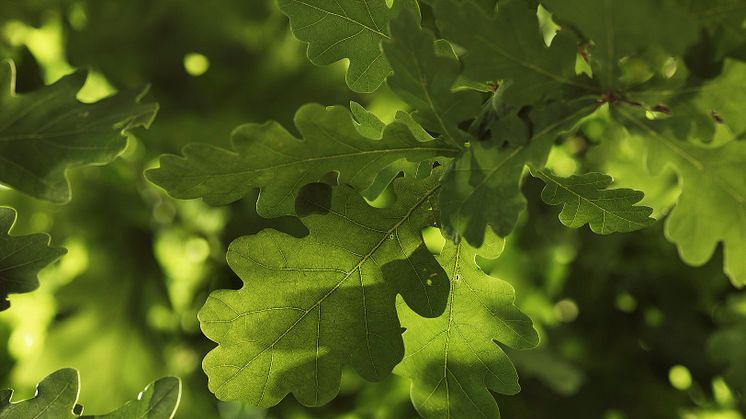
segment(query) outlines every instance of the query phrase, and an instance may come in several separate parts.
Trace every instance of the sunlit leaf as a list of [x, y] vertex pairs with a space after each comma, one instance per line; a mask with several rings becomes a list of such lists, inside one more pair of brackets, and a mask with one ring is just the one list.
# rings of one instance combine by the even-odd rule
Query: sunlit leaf
[[401, 179], [394, 183], [397, 200], [391, 208], [373, 209], [352, 189], [343, 185], [333, 189], [330, 204], [325, 203], [322, 185], [312, 185], [306, 189], [300, 205], [323, 213], [304, 216], [302, 220], [311, 232], [301, 239], [267, 229], [256, 235], [239, 238], [231, 244], [227, 256], [230, 267], [245, 281], [241, 290], [219, 290], [212, 293], [199, 314], [203, 332], [220, 345], [206, 356], [203, 366], [209, 378], [209, 387], [221, 400], [242, 400], [257, 406], [273, 406], [290, 392], [304, 405], [317, 406], [330, 401], [339, 391], [342, 366], [350, 365], [367, 380], [379, 380], [387, 376], [404, 354], [395, 304], [397, 292], [418, 313], [431, 317], [440, 315], [445, 307], [448, 289], [446, 275], [423, 243], [421, 230], [435, 222], [431, 206], [438, 188], [438, 175], [425, 180]]
[[403, 325], [407, 329], [403, 335], [406, 353], [395, 372], [412, 379], [411, 397], [418, 412], [426, 418], [467, 417], [499, 418], [500, 414], [496, 403], [490, 391], [505, 394], [515, 394], [520, 390], [517, 373], [510, 360], [497, 343], [520, 349], [534, 348], [538, 343], [539, 338], [529, 318], [514, 305], [515, 293], [512, 286], [501, 280], [488, 276], [477, 265], [476, 256], [497, 257], [502, 249], [502, 240], [489, 231], [481, 249], [476, 249], [463, 242], [457, 245], [449, 242], [437, 258], [439, 263], [446, 268], [451, 287], [447, 307], [441, 316], [433, 319], [421, 318], [402, 304], [397, 308]]

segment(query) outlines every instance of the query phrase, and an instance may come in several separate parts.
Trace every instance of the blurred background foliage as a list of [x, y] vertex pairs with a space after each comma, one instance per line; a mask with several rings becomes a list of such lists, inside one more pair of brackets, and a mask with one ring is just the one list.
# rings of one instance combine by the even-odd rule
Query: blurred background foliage
[[[289, 397], [270, 411], [217, 401], [209, 391], [199, 362], [214, 345], [200, 334], [196, 314], [211, 289], [241, 286], [224, 261], [227, 244], [236, 237], [272, 227], [301, 237], [306, 229], [294, 218], [266, 220], [255, 215], [252, 197], [224, 208], [211, 208], [198, 201], [174, 201], [143, 179], [142, 170], [155, 166], [159, 153], [176, 152], [190, 141], [227, 146], [231, 129], [242, 123], [274, 119], [291, 127], [293, 114], [302, 103], [345, 104], [354, 99], [388, 121], [402, 105], [385, 88], [372, 95], [356, 95], [345, 87], [343, 62], [327, 68], [312, 67], [272, 0], [223, 0], [211, 3], [162, 0], [3, 0], [0, 4], [0, 56], [18, 62], [18, 92], [30, 91], [79, 67], [90, 68], [89, 80], [78, 98], [91, 102], [123, 88], [151, 84], [151, 95], [162, 107], [154, 126], [131, 137], [126, 153], [110, 166], [72, 170], [73, 201], [62, 207], [37, 201], [7, 189], [0, 190], [0, 204], [15, 206], [20, 216], [13, 233], [49, 232], [55, 245], [67, 246], [69, 254], [41, 274], [41, 290], [11, 297], [13, 308], [0, 314], [0, 387], [16, 387], [19, 396], [32, 396], [37, 381], [62, 366], [80, 369], [82, 380], [81, 402], [91, 411], [105, 411], [120, 404], [152, 380], [167, 374], [181, 376], [185, 386], [178, 418], [414, 418], [406, 381], [395, 376], [381, 383], [365, 383], [352, 372], [344, 375], [341, 395], [330, 406], [306, 409]], [[543, 338], [539, 350], [510, 353], [517, 365], [524, 390], [517, 396], [497, 399], [506, 418], [742, 418], [746, 408], [746, 294], [733, 289], [721, 271], [721, 255], [699, 269], [683, 265], [659, 225], [637, 233], [599, 237], [585, 230], [566, 230], [556, 219], [556, 210], [539, 203], [540, 184], [530, 180], [525, 184], [530, 209], [499, 260], [482, 262], [485, 269], [516, 286], [520, 306], [533, 318]], [[661, 218], [679, 193], [674, 176], [649, 177], [630, 155], [636, 140], [622, 132], [613, 132], [602, 109], [586, 121], [579, 133], [552, 152], [551, 167], [564, 176], [581, 169], [603, 169], [619, 180], [618, 185], [653, 190], [643, 201]], [[596, 147], [601, 138], [615, 138]]]

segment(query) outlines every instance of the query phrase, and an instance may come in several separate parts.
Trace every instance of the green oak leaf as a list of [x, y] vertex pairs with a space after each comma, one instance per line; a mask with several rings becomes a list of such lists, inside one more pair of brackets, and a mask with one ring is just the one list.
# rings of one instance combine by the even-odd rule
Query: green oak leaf
[[554, 38], [551, 47], [547, 47], [538, 29], [538, 20], [535, 9], [529, 8], [524, 0], [502, 1], [495, 16], [487, 13], [479, 6], [470, 1], [448, 0], [434, 0], [437, 23], [446, 38], [468, 50], [463, 58], [466, 75], [476, 81], [489, 81], [512, 80], [515, 84], [506, 100], [517, 105], [528, 104], [544, 98], [561, 97], [565, 91], [595, 93], [597, 89], [574, 73], [577, 51], [576, 41], [570, 33], [561, 32]]
[[[375, 178], [374, 182], [361, 193], [366, 199], [374, 200], [381, 195], [396, 177], [403, 173], [407, 176], [411, 176], [417, 179], [423, 179], [430, 176], [435, 161], [442, 163], [449, 159], [443, 157], [416, 162], [404, 160], [398, 160], [382, 169]], [[385, 123], [372, 113], [356, 102], [351, 102], [350, 108], [355, 120], [358, 131], [363, 135], [373, 139], [381, 139], [385, 128]], [[409, 113], [398, 111], [395, 117], [396, 121], [409, 126], [412, 133], [419, 141], [424, 142], [433, 141], [433, 137], [424, 130], [412, 117]]]
[[536, 113], [536, 121], [552, 121], [538, 123], [532, 136], [525, 144], [504, 146], [494, 141], [475, 141], [471, 143], [469, 149], [453, 161], [446, 171], [439, 200], [444, 233], [450, 238], [456, 240], [462, 237], [477, 248], [482, 244], [486, 226], [490, 226], [498, 235], [505, 237], [511, 232], [517, 221], [518, 217], [525, 207], [526, 201], [519, 189], [526, 165], [538, 169], [543, 168], [555, 139], [564, 131], [570, 129], [584, 116], [592, 112], [596, 103], [584, 104], [580, 103], [576, 108], [570, 107], [573, 111], [563, 108], [551, 107]]
[[148, 178], [165, 189], [173, 196], [180, 199], [202, 198], [211, 205], [223, 205], [242, 198], [255, 188], [262, 189], [257, 204], [257, 212], [264, 217], [271, 217], [294, 214], [296, 196], [304, 185], [317, 181], [330, 172], [337, 171], [339, 183], [351, 185], [360, 192], [372, 185], [379, 172], [391, 164], [401, 160], [416, 162], [440, 156], [452, 156], [458, 153], [459, 149], [440, 140], [422, 141], [414, 135], [408, 125], [399, 121], [386, 126], [380, 139], [372, 139], [363, 135], [347, 109], [337, 106], [328, 108], [315, 104], [300, 107], [295, 117], [295, 123], [304, 140], [299, 140], [276, 122], [244, 125], [233, 131], [233, 151], [204, 144], [190, 144], [183, 149], [184, 157], [166, 155], [161, 157], [161, 167], [147, 172]]
[[81, 415], [83, 407], [77, 404], [80, 384], [79, 374], [77, 370], [70, 368], [65, 368], [52, 373], [43, 379], [39, 384], [34, 398], [18, 402], [11, 403], [12, 390], [6, 390], [0, 391], [0, 419], [25, 418], [48, 419], [85, 418], [127, 419], [131, 418], [154, 419], [171, 419], [174, 415], [179, 404], [181, 389], [180, 379], [173, 377], [162, 378], [147, 386], [138, 396], [136, 400], [129, 401], [125, 405], [110, 413], [102, 415]]
[[532, 321], [514, 305], [515, 293], [511, 284], [485, 274], [477, 265], [476, 256], [495, 258], [502, 252], [503, 240], [487, 230], [484, 245], [478, 250], [461, 241], [460, 245], [448, 241], [437, 259], [447, 270], [451, 287], [447, 308], [441, 316], [433, 319], [426, 319], [414, 313], [403, 304], [398, 306], [399, 315], [406, 330], [403, 335], [406, 351], [403, 360], [395, 369], [396, 374], [412, 379], [411, 396], [415, 407], [420, 415], [427, 418], [500, 418], [499, 409], [490, 391], [511, 395], [520, 392], [517, 371], [498, 343], [517, 349], [535, 348], [539, 341], [538, 333], [533, 329]]
[[16, 219], [16, 212], [13, 208], [0, 207], [0, 312], [8, 308], [10, 304], [7, 300], [8, 295], [14, 293], [28, 293], [39, 287], [37, 275], [39, 271], [59, 258], [66, 253], [66, 249], [50, 247], [50, 237], [46, 234], [35, 234], [23, 236], [11, 236], [9, 233]]
[[659, 173], [668, 165], [672, 166], [679, 178], [681, 193], [676, 205], [666, 220], [665, 233], [668, 239], [677, 245], [681, 258], [687, 263], [698, 266], [709, 260], [718, 244], [722, 241], [724, 250], [724, 270], [734, 284], [740, 287], [746, 285], [746, 264], [743, 259], [746, 254], [746, 168], [746, 143], [741, 141], [731, 141], [717, 148], [707, 147], [684, 141], [674, 140], [666, 131], [658, 132], [655, 122], [645, 121], [623, 109], [616, 110], [630, 127], [645, 137], [647, 164], [653, 173]]
[[350, 101], [350, 110], [353, 117], [354, 123], [360, 134], [365, 137], [373, 139], [381, 139], [385, 128], [386, 124], [373, 113], [369, 111], [363, 106], [355, 101]]
[[542, 198], [547, 204], [564, 206], [559, 216], [562, 224], [572, 228], [579, 228], [588, 223], [593, 232], [600, 234], [609, 234], [619, 232], [632, 232], [646, 227], [656, 221], [649, 217], [653, 210], [647, 207], [636, 205], [644, 196], [642, 192], [630, 189], [607, 189], [613, 180], [610, 176], [600, 173], [591, 173], [565, 178], [559, 177], [546, 170], [533, 170], [532, 174], [545, 182], [546, 186], [542, 192]]
[[417, 10], [416, 2], [408, 0], [396, 0], [393, 10], [388, 7], [385, 0], [279, 0], [279, 7], [289, 18], [292, 31], [296, 38], [308, 44], [308, 58], [316, 65], [327, 65], [346, 58], [349, 62], [346, 78], [348, 86], [355, 91], [365, 93], [374, 92], [392, 71], [380, 48], [381, 41], [390, 38], [388, 31], [388, 21], [397, 9], [408, 8]]
[[221, 400], [240, 400], [262, 407], [273, 406], [290, 392], [304, 405], [317, 406], [330, 401], [339, 391], [342, 366], [349, 364], [367, 380], [379, 380], [387, 376], [404, 354], [395, 300], [397, 292], [418, 314], [432, 317], [440, 315], [445, 307], [448, 289], [447, 276], [424, 244], [421, 230], [436, 223], [433, 207], [439, 178], [438, 173], [426, 179], [400, 178], [393, 183], [397, 201], [390, 208], [378, 209], [368, 206], [359, 194], [346, 185], [333, 188], [330, 204], [320, 197], [325, 185], [308, 185], [298, 203], [305, 209], [302, 220], [311, 233], [300, 239], [272, 230], [265, 230], [256, 235], [239, 238], [230, 245], [227, 257], [230, 266], [245, 283], [240, 290], [219, 290], [212, 293], [198, 315], [205, 336], [220, 344], [204, 358], [203, 367], [209, 377], [209, 388]]
[[393, 74], [387, 80], [388, 86], [415, 110], [414, 118], [427, 130], [441, 134], [452, 142], [461, 143], [468, 141], [468, 135], [458, 127], [459, 123], [472, 117], [479, 112], [481, 99], [478, 93], [472, 90], [452, 92], [452, 88], [460, 75], [460, 63], [454, 58], [438, 55], [435, 49], [435, 37], [428, 31], [421, 28], [417, 18], [413, 13], [402, 12], [390, 22], [391, 40], [383, 42], [383, 51], [393, 70]]
[[568, 24], [578, 30], [585, 38], [593, 43], [590, 60], [594, 75], [598, 75], [599, 81], [604, 91], [618, 86], [620, 71], [619, 62], [623, 57], [634, 56], [648, 51], [651, 46], [661, 47], [669, 56], [677, 56], [682, 54], [686, 48], [697, 40], [698, 32], [692, 29], [695, 25], [686, 11], [672, 0], [651, 1], [647, 0], [543, 0], [542, 5], [546, 7], [560, 24]]
[[628, 97], [651, 108], [658, 104], [664, 104], [669, 110], [665, 124], [669, 125], [678, 138], [697, 139], [706, 143], [713, 139], [718, 125], [726, 126], [734, 136], [740, 138], [746, 136], [746, 121], [742, 116], [742, 105], [746, 99], [746, 63], [726, 58], [723, 64], [722, 72], [715, 78], [708, 80], [703, 80], [692, 77], [682, 68], [678, 70], [676, 77], [660, 86], [654, 86], [638, 91], [629, 92]]
[[86, 71], [79, 71], [64, 77], [55, 83], [29, 93], [19, 95], [15, 93], [15, 67], [12, 61], [1, 61], [0, 69], [0, 182], [34, 197], [57, 203], [65, 203], [70, 200], [71, 192], [65, 173], [69, 167], [106, 164], [118, 156], [126, 148], [126, 137], [122, 134], [136, 127], [149, 127], [157, 113], [158, 105], [140, 103], [146, 91], [125, 91], [92, 104], [77, 102], [76, 95], [86, 80]]
[[181, 391], [181, 381], [175, 377], [165, 377], [157, 380], [146, 387], [138, 396], [136, 400], [129, 401], [121, 407], [107, 414], [91, 416], [91, 418], [112, 419], [128, 419], [132, 418], [153, 419], [171, 419], [175, 414], [180, 403]]
[[0, 419], [24, 418], [55, 419], [78, 418], [82, 409], [76, 406], [78, 397], [79, 385], [79, 376], [76, 370], [67, 368], [57, 371], [44, 378], [39, 384], [34, 398], [16, 403], [11, 403], [12, 390], [4, 390], [0, 395]]

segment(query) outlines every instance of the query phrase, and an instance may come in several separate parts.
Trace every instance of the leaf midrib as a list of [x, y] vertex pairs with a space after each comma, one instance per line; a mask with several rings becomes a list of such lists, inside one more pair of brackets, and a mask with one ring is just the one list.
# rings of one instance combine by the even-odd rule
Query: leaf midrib
[[[376, 154], [396, 153], [405, 154], [412, 154], [424, 152], [456, 153], [460, 150], [456, 148], [440, 147], [407, 147], [405, 148], [389, 148], [378, 150], [369, 150], [354, 152], [331, 155], [326, 155], [296, 160], [291, 162], [257, 168], [252, 168], [241, 170], [227, 172], [202, 174], [198, 173], [193, 175], [185, 174], [178, 176], [179, 179], [190, 178], [201, 178], [205, 176], [213, 177], [234, 176], [257, 172], [270, 171], [290, 167], [296, 165], [321, 161], [325, 161]], [[245, 157], [244, 155], [237, 153], [233, 153], [239, 157]]]

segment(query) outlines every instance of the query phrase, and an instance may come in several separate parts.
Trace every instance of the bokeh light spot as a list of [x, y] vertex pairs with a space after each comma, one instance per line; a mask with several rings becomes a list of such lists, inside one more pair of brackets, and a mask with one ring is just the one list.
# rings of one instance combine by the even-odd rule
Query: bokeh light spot
[[192, 76], [197, 77], [202, 75], [207, 72], [210, 66], [210, 62], [208, 58], [204, 55], [199, 53], [187, 53], [184, 58], [184, 67], [187, 73]]

